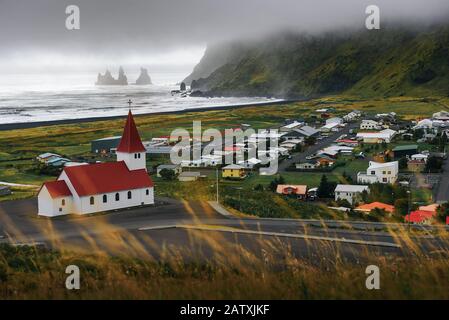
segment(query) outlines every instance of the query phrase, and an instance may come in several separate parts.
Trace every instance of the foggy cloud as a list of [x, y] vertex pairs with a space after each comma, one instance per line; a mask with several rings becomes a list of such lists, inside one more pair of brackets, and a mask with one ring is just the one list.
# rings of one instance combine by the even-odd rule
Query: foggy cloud
[[[447, 17], [449, 10], [449, 0], [378, 0], [374, 1], [356, 0], [185, 0], [68, 0], [35, 0], [31, 1], [15, 0], [0, 0], [0, 68], [18, 68], [31, 61], [47, 65], [74, 67], [94, 68], [99, 65], [113, 63], [132, 63], [193, 65], [200, 59], [207, 43], [223, 41], [243, 37], [256, 37], [284, 29], [296, 30], [300, 32], [316, 32], [333, 29], [352, 27], [360, 28], [364, 26], [366, 5], [375, 4], [380, 7], [382, 21], [401, 20], [428, 23], [436, 22]], [[68, 31], [65, 27], [65, 8], [69, 5], [78, 5], [81, 12], [81, 30]]]

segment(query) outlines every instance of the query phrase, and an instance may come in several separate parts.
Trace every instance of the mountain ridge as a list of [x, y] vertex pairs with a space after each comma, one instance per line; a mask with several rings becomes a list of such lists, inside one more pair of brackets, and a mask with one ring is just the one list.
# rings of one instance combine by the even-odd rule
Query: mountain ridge
[[[371, 97], [377, 96], [426, 95], [433, 94], [449, 96], [449, 26], [433, 26], [423, 30], [401, 26], [376, 31], [360, 30], [349, 32], [330, 32], [318, 35], [297, 34], [292, 32], [275, 35], [258, 42], [246, 43], [237, 41], [230, 44], [222, 44], [208, 49], [193, 73], [187, 78], [191, 83], [192, 89], [209, 96], [270, 96], [286, 98], [305, 98], [324, 95], [345, 93]], [[216, 59], [216, 52], [227, 53]]]

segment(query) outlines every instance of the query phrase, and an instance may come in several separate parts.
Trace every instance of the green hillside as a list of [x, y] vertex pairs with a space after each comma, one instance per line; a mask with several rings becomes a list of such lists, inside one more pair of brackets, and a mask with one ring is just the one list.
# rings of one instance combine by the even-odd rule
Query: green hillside
[[[440, 26], [421, 30], [413, 30], [403, 27], [399, 27], [370, 31], [339, 32], [316, 35], [302, 35], [290, 33], [279, 34], [257, 42], [241, 43], [237, 52], [222, 44], [230, 56], [214, 59], [214, 52], [226, 52], [222, 49], [207, 50], [202, 60], [196, 68], [209, 76], [197, 79], [193, 74], [188, 78], [192, 81], [192, 88], [208, 95], [242, 95], [296, 97], [311, 97], [339, 93], [355, 94], [361, 96], [439, 95], [449, 96], [449, 27]], [[213, 65], [214, 60], [224, 63]]]

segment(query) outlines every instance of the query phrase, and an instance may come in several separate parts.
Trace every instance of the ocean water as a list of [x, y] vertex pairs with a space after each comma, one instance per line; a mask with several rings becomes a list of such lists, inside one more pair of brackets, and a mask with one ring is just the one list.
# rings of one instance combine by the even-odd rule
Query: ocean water
[[[275, 100], [262, 97], [258, 98], [224, 97], [209, 98], [195, 97], [182, 97], [178, 95], [171, 95], [170, 91], [174, 89], [180, 89], [178, 84], [187, 74], [172, 72], [150, 73], [154, 85], [142, 86], [131, 85], [125, 86], [95, 86], [96, 74], [92, 73], [68, 74], [26, 74], [0, 75], [0, 124], [72, 119], [125, 115], [128, 110], [127, 100], [133, 100], [132, 109], [135, 114], [175, 111], [202, 107], [200, 108], [269, 102]], [[127, 74], [129, 83], [133, 83], [139, 74]]]

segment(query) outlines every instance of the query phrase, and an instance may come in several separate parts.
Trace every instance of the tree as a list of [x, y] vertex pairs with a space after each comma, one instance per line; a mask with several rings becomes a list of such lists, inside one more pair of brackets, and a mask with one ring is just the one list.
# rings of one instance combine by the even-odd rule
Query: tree
[[449, 218], [449, 202], [447, 202], [440, 205], [437, 210], [437, 218], [440, 222], [445, 223], [448, 216]]
[[174, 180], [176, 178], [176, 174], [174, 170], [163, 168], [159, 173], [161, 177], [165, 180], [169, 180], [167, 181]]
[[264, 189], [264, 188], [262, 184], [257, 184], [254, 188], [255, 191], [263, 191]]
[[317, 194], [319, 198], [331, 198], [333, 194], [335, 187], [335, 183], [330, 183], [328, 180], [326, 175], [322, 175], [322, 176], [319, 187], [318, 186]]
[[417, 140], [423, 138], [423, 137], [425, 133], [424, 129], [416, 129], [413, 134], [414, 140]]
[[316, 138], [311, 136], [307, 137], [305, 139], [305, 144], [309, 146], [314, 145], [316, 142]]
[[394, 204], [395, 210], [395, 214], [399, 215], [400, 216], [404, 216], [409, 213], [409, 200], [406, 198], [401, 198], [403, 199], [399, 199], [395, 200]]
[[439, 158], [432, 156], [430, 157], [429, 157], [426, 163], [426, 166], [425, 171], [428, 172], [437, 172], [441, 171], [442, 165], [442, 160]]
[[269, 189], [273, 192], [275, 192], [279, 184], [285, 184], [285, 180], [280, 174], [279, 178], [276, 178], [270, 182], [269, 187]]
[[401, 158], [400, 158], [398, 162], [399, 168], [400, 169], [406, 169], [407, 167], [407, 158], [403, 157]]

